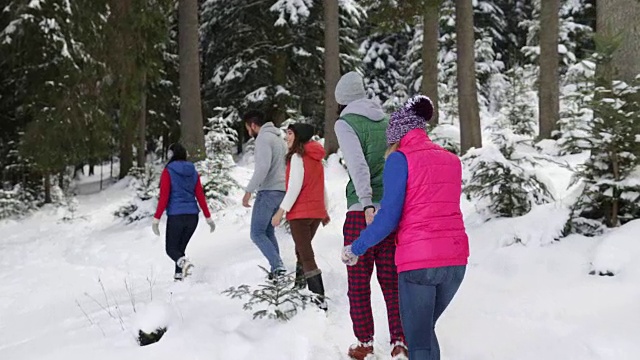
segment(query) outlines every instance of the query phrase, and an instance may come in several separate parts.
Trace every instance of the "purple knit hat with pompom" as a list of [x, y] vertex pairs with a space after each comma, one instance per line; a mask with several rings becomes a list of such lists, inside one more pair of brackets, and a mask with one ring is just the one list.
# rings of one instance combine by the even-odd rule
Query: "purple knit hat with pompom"
[[397, 143], [410, 131], [416, 129], [426, 129], [427, 122], [431, 119], [434, 110], [432, 102], [428, 97], [421, 95], [416, 95], [407, 102], [403, 107], [392, 114], [386, 132], [387, 144], [390, 145]]

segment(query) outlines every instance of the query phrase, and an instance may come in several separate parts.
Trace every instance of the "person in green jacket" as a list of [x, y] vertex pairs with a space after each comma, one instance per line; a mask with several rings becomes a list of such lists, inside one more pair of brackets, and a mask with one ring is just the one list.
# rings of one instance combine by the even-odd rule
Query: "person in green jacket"
[[[382, 178], [387, 146], [385, 133], [388, 123], [388, 118], [378, 101], [367, 99], [362, 76], [355, 72], [349, 72], [340, 79], [335, 90], [336, 101], [341, 105], [340, 115], [335, 125], [335, 130], [340, 148], [344, 158], [350, 179], [346, 189], [348, 211], [343, 229], [345, 246], [350, 245], [373, 220], [383, 194], [383, 185]], [[371, 278], [375, 264], [378, 280], [386, 303], [392, 349], [391, 354], [394, 360], [409, 359], [399, 313], [397, 272], [394, 260], [395, 254], [395, 234], [393, 234], [360, 257], [356, 265], [347, 267], [348, 277], [348, 294], [354, 333], [358, 341], [350, 347], [348, 354], [352, 359], [363, 360], [373, 354], [374, 326], [371, 305]]]

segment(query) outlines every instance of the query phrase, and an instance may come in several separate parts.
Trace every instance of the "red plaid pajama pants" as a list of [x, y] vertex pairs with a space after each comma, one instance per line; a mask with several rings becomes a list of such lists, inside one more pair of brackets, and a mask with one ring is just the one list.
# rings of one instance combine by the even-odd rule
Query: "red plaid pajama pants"
[[[378, 281], [381, 287], [386, 304], [391, 342], [404, 341], [404, 337], [399, 312], [398, 287], [398, 277], [395, 262], [395, 234], [392, 234], [376, 246], [369, 249], [364, 255], [360, 256], [356, 265], [347, 267], [348, 275], [348, 294], [350, 305], [350, 315], [352, 320], [354, 333], [359, 342], [368, 342], [373, 340], [374, 334], [374, 323], [371, 305], [371, 281], [374, 265], [376, 266]], [[366, 227], [364, 212], [360, 211], [352, 211], [347, 213], [343, 229], [344, 241], [345, 246], [352, 244]]]

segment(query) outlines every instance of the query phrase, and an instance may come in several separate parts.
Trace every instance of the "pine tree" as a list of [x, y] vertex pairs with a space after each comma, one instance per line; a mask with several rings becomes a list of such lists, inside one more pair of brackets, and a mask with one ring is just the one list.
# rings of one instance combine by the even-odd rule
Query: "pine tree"
[[558, 138], [557, 145], [561, 155], [571, 154], [575, 154], [586, 151], [590, 148], [591, 126], [593, 115], [593, 111], [591, 107], [595, 88], [595, 61], [587, 59], [569, 67], [564, 78], [564, 83], [561, 89], [561, 117], [559, 123], [559, 129], [553, 136]]
[[597, 86], [593, 103], [594, 115], [592, 122], [589, 141], [591, 156], [576, 174], [575, 180], [583, 180], [583, 191], [572, 209], [572, 216], [567, 230], [588, 235], [597, 235], [606, 227], [615, 227], [634, 219], [640, 218], [640, 135], [640, 105], [637, 101], [640, 90], [640, 76], [635, 84], [628, 84], [622, 81], [614, 81], [608, 86]]
[[205, 145], [207, 153], [207, 158], [197, 164], [199, 171], [203, 178], [203, 188], [208, 201], [209, 206], [214, 209], [221, 209], [228, 203], [227, 199], [231, 191], [238, 186], [238, 185], [230, 173], [235, 164], [231, 155], [235, 142], [237, 139], [237, 134], [232, 125], [239, 120], [239, 115], [236, 109], [232, 108], [223, 109], [218, 107], [218, 115], [210, 118], [205, 139]]
[[[253, 318], [258, 319], [267, 318], [282, 321], [287, 321], [316, 300], [318, 297], [307, 290], [302, 290], [295, 285], [295, 278], [292, 273], [284, 276], [280, 276], [267, 280], [265, 284], [261, 284], [258, 289], [252, 290], [250, 286], [244, 285], [227, 289], [222, 293], [234, 299], [242, 299], [247, 298], [247, 302], [244, 304], [243, 309], [249, 311], [253, 311]], [[270, 274], [267, 270], [261, 267], [265, 274]]]
[[533, 148], [533, 140], [535, 121], [534, 105], [530, 102], [532, 91], [530, 86], [533, 82], [530, 69], [514, 69], [508, 73], [507, 77], [509, 85], [501, 115], [492, 129], [492, 142], [481, 149], [473, 149], [464, 156], [465, 174], [463, 181], [464, 191], [468, 198], [477, 200], [488, 216], [510, 217], [521, 216], [529, 212], [534, 204], [540, 204], [551, 201], [553, 197], [546, 185], [536, 174], [535, 168], [541, 164]]
[[390, 112], [394, 111], [408, 99], [407, 75], [408, 65], [404, 56], [408, 48], [411, 30], [407, 27], [401, 31], [392, 33], [375, 32], [366, 38], [360, 46], [360, 52], [364, 54], [363, 63], [365, 86], [370, 96], [379, 99], [386, 111]]

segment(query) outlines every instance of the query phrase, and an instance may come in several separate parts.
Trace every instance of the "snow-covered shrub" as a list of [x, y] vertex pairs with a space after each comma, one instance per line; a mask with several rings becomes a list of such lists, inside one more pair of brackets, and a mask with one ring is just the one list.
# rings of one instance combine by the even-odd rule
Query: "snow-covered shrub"
[[128, 175], [131, 179], [129, 186], [135, 188], [135, 196], [133, 200], [120, 208], [113, 214], [117, 217], [123, 218], [128, 223], [135, 222], [153, 216], [159, 193], [159, 177], [154, 165], [148, 165], [144, 168], [135, 167], [130, 170]]
[[488, 216], [512, 217], [521, 216], [529, 212], [534, 204], [548, 203], [553, 197], [544, 182], [539, 179], [535, 171], [535, 167], [538, 163], [538, 159], [533, 155], [518, 149], [521, 144], [530, 142], [530, 138], [522, 135], [516, 135], [509, 129], [497, 130], [493, 135], [493, 144], [488, 144], [479, 149], [471, 149], [462, 159], [466, 173], [463, 178], [463, 190], [469, 199], [477, 200], [481, 207], [489, 210]]
[[[242, 299], [247, 298], [247, 301], [242, 308], [247, 311], [253, 311], [253, 319], [259, 319], [264, 318], [275, 319], [281, 321], [287, 321], [297, 314], [299, 310], [304, 309], [316, 299], [316, 295], [295, 286], [295, 278], [294, 274], [287, 274], [287, 275], [276, 277], [266, 280], [266, 284], [259, 285], [258, 289], [253, 291], [249, 285], [241, 285], [237, 287], [232, 287], [224, 291], [223, 294], [235, 298]], [[261, 267], [266, 274], [270, 273], [266, 269]]]
[[11, 217], [19, 217], [24, 215], [36, 208], [35, 200], [28, 191], [23, 190], [20, 185], [16, 185], [12, 190], [4, 190], [0, 189], [0, 219], [5, 219]]
[[590, 235], [597, 235], [606, 227], [615, 227], [640, 217], [640, 104], [637, 99], [640, 94], [640, 76], [634, 84], [628, 84], [622, 81], [613, 81], [610, 87], [597, 87], [593, 103], [594, 118], [590, 127], [590, 146], [591, 156], [575, 175], [574, 181], [582, 181], [584, 185], [583, 192], [573, 207], [572, 219], [568, 225], [570, 231]]
[[237, 111], [234, 109], [216, 109], [220, 113], [209, 120], [208, 131], [205, 137], [206, 159], [196, 164], [198, 171], [202, 177], [202, 185], [210, 207], [214, 209], [222, 209], [228, 202], [228, 197], [233, 189], [239, 186], [231, 174], [231, 170], [235, 165], [232, 154], [237, 138], [237, 131], [232, 127], [233, 123], [239, 120]]
[[508, 78], [511, 86], [506, 93], [508, 97], [495, 124], [490, 128], [492, 142], [479, 149], [471, 149], [462, 159], [465, 170], [463, 178], [463, 190], [467, 197], [478, 202], [483, 211], [488, 210], [488, 216], [512, 217], [521, 216], [529, 212], [534, 204], [548, 203], [554, 198], [545, 184], [536, 173], [536, 167], [540, 165], [540, 158], [533, 146], [535, 119], [533, 110], [526, 100], [528, 93], [523, 91], [526, 81], [526, 71], [515, 69]]
[[568, 154], [576, 154], [584, 151], [590, 149], [590, 127], [593, 116], [592, 104], [595, 85], [595, 63], [590, 60], [585, 60], [569, 67], [563, 79], [564, 84], [561, 89], [559, 130], [555, 131], [553, 136], [558, 139], [557, 144], [561, 155]]
[[458, 127], [450, 124], [440, 124], [434, 127], [430, 126], [427, 131], [432, 141], [437, 144], [441, 146], [447, 150], [457, 155], [461, 154], [460, 136], [460, 132]]
[[63, 203], [62, 203], [67, 213], [62, 219], [62, 221], [71, 222], [77, 219], [76, 212], [77, 214], [79, 202], [74, 194], [67, 194], [64, 198]]
[[140, 346], [146, 346], [158, 342], [166, 332], [172, 323], [176, 316], [174, 311], [170, 304], [159, 302], [151, 302], [141, 306], [138, 312], [134, 307], [135, 315], [133, 319], [133, 323], [131, 329], [135, 335]]

